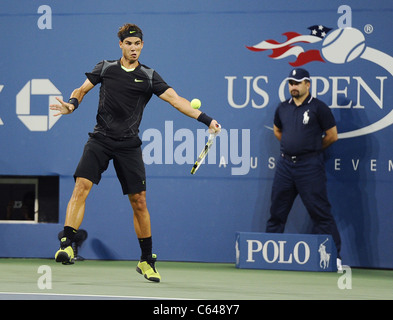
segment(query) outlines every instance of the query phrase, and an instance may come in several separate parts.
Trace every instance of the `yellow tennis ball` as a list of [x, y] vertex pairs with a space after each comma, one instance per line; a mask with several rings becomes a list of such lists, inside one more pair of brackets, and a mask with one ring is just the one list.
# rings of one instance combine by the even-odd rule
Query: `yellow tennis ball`
[[199, 109], [201, 106], [201, 101], [198, 99], [193, 99], [191, 102], [191, 104], [192, 108], [197, 109]]

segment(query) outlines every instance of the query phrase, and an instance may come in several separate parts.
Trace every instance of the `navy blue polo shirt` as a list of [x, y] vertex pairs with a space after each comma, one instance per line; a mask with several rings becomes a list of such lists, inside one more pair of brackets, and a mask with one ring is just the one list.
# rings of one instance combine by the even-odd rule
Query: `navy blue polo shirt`
[[295, 155], [299, 155], [322, 150], [322, 136], [325, 131], [335, 126], [336, 124], [334, 117], [329, 107], [322, 101], [309, 95], [300, 106], [296, 106], [292, 98], [279, 104], [275, 112], [274, 121], [274, 125], [282, 131], [282, 138], [280, 144], [280, 148], [281, 152], [291, 156]]

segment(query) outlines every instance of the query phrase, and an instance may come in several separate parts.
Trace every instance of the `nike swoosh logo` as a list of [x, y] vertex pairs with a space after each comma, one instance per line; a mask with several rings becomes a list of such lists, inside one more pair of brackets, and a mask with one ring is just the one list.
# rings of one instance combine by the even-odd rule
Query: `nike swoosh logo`
[[143, 80], [138, 79], [134, 79], [135, 82], [143, 82]]

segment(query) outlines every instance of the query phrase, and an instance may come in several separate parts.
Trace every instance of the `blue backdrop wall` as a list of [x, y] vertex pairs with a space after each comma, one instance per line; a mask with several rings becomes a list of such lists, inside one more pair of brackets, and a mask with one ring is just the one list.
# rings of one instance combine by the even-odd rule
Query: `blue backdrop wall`
[[[35, 176], [55, 175], [60, 177], [59, 223], [18, 224], [0, 223], [0, 257], [52, 257], [58, 247], [57, 234], [62, 228], [67, 204], [73, 188], [73, 174], [90, 131], [94, 128], [98, 99], [98, 87], [91, 90], [75, 114], [54, 118], [47, 105], [57, 96], [68, 99], [71, 92], [85, 80], [84, 72], [90, 71], [102, 59], [118, 59], [121, 55], [116, 34], [119, 27], [126, 22], [137, 23], [143, 30], [145, 43], [140, 61], [156, 70], [181, 95], [191, 100], [196, 97], [202, 99], [202, 110], [222, 123], [223, 129], [207, 161], [193, 177], [190, 169], [206, 138], [206, 128], [196, 121], [186, 117], [155, 96], [146, 109], [140, 132], [147, 172], [148, 204], [152, 219], [154, 248], [161, 260], [235, 262], [235, 231], [263, 232], [269, 211], [271, 186], [280, 145], [272, 133], [273, 114], [277, 104], [288, 96], [285, 79], [293, 66], [303, 66], [312, 74], [312, 94], [328, 104], [336, 117], [340, 140], [325, 152], [329, 195], [342, 239], [343, 262], [351, 266], [382, 268], [393, 268], [392, 244], [393, 152], [391, 146], [393, 130], [393, 50], [391, 44], [393, 2], [378, 0], [370, 2], [346, 1], [344, 8], [341, 1], [272, 1], [258, 0], [236, 1], [119, 1], [42, 1], [21, 0], [0, 2], [0, 151], [0, 175]], [[133, 229], [131, 208], [127, 197], [123, 196], [114, 171], [111, 165], [99, 185], [94, 187], [88, 199], [82, 227], [90, 233], [82, 249], [83, 256], [90, 259], [138, 259], [140, 251]], [[285, 232], [306, 233], [310, 230], [310, 221], [301, 200], [296, 200]]]

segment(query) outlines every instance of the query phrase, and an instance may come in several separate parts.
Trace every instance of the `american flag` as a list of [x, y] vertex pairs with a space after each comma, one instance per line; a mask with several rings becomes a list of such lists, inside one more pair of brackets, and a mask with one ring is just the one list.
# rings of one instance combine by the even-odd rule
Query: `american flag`
[[281, 43], [274, 40], [265, 40], [253, 46], [246, 46], [249, 50], [258, 52], [261, 51], [272, 50], [272, 54], [268, 56], [275, 59], [282, 59], [294, 55], [297, 59], [293, 62], [289, 62], [290, 65], [294, 67], [298, 67], [313, 61], [318, 61], [325, 62], [322, 57], [319, 49], [312, 49], [305, 51], [302, 46], [304, 44], [316, 43], [323, 40], [331, 29], [322, 25], [309, 26], [310, 33], [309, 35], [305, 35], [294, 32], [287, 32], [282, 34], [288, 39], [286, 41]]

